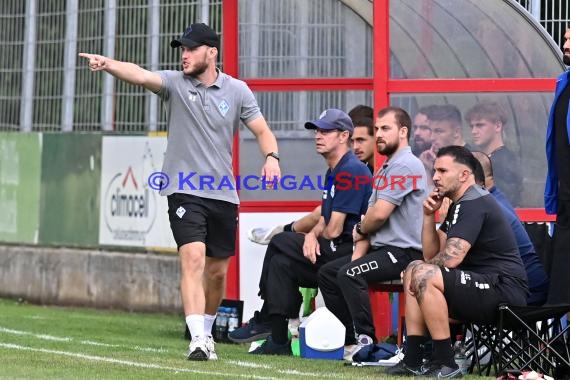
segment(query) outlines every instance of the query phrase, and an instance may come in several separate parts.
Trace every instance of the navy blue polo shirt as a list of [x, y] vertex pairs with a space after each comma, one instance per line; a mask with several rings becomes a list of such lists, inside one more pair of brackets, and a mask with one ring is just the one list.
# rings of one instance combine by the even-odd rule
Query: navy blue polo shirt
[[327, 226], [330, 220], [333, 211], [340, 212], [346, 214], [346, 218], [344, 223], [342, 237], [351, 239], [353, 226], [361, 219], [361, 215], [365, 214], [368, 207], [368, 203], [372, 190], [370, 170], [356, 157], [352, 151], [348, 151], [341, 159], [338, 163], [335, 168], [328, 170], [326, 174], [326, 185], [323, 191], [322, 202], [322, 215]]

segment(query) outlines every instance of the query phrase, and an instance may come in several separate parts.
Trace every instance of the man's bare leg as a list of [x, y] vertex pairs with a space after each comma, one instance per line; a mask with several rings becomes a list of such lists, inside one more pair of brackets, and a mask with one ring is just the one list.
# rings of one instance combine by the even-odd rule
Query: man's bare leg
[[420, 264], [414, 268], [410, 286], [413, 292], [415, 301], [419, 307], [423, 321], [425, 322], [432, 338], [438, 340], [450, 338], [449, 319], [447, 302], [443, 294], [444, 288], [443, 278], [439, 267], [429, 264]]
[[202, 281], [205, 265], [205, 244], [201, 242], [193, 242], [184, 245], [179, 248], [179, 253], [181, 265], [181, 278], [180, 287], [186, 323], [192, 336], [192, 340], [189, 347], [189, 351], [187, 356], [189, 360], [208, 360], [210, 355], [207, 347], [204, 332], [204, 324], [205, 296]]
[[419, 373], [423, 360], [423, 345], [427, 339], [427, 327], [425, 323], [423, 314], [415, 296], [414, 290], [411, 286], [414, 269], [424, 262], [418, 260], [410, 263], [404, 272], [403, 281], [405, 296], [405, 318], [407, 338], [406, 343], [406, 350], [403, 362], [405, 368], [410, 370], [403, 372], [409, 374]]
[[203, 279], [203, 285], [205, 293], [204, 333], [207, 340], [206, 342], [209, 353], [209, 360], [215, 360], [218, 358], [215, 350], [214, 341], [211, 335], [213, 325], [215, 321], [217, 310], [225, 294], [226, 286], [226, 277], [229, 264], [231, 258], [218, 258], [206, 257], [205, 269]]
[[220, 304], [225, 295], [226, 285], [226, 277], [229, 264], [231, 258], [222, 258], [224, 259], [216, 258], [206, 257], [205, 269], [203, 279], [203, 287], [205, 291], [205, 313], [211, 315], [215, 315]]
[[[441, 269], [435, 265], [422, 263], [424, 264], [417, 264], [413, 269], [410, 278], [410, 288], [421, 314], [421, 318], [429, 330], [433, 343], [432, 363], [434, 364], [433, 371], [439, 371], [443, 369], [451, 374], [460, 374], [454, 359], [450, 336], [448, 307], [447, 302], [444, 296], [444, 284]], [[414, 324], [419, 324], [419, 319], [412, 317], [412, 331], [416, 331]], [[427, 372], [431, 375], [432, 368]], [[417, 308], [410, 311], [417, 312]], [[410, 302], [410, 306], [412, 306], [414, 302]], [[408, 312], [406, 309], [406, 318]]]
[[184, 312], [186, 316], [194, 314], [204, 315], [205, 303], [204, 289], [202, 283], [202, 278], [204, 273], [205, 263], [205, 244], [201, 242], [194, 242], [183, 245], [179, 250], [179, 254], [181, 262], [181, 281], [180, 285]]

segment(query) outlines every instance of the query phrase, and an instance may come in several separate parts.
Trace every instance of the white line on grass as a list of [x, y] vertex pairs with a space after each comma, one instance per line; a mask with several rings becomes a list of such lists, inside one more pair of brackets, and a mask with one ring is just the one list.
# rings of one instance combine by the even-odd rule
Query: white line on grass
[[79, 341], [79, 343], [87, 345], [99, 346], [106, 347], [112, 347], [116, 348], [121, 346], [117, 344], [110, 344], [106, 343], [98, 342], [87, 340], [83, 340]]
[[122, 360], [105, 357], [75, 353], [71, 352], [38, 348], [4, 343], [0, 342], [0, 346], [9, 349], [13, 349], [45, 353], [65, 356], [83, 359], [91, 361], [98, 361], [149, 369], [155, 369], [172, 371], [177, 372], [185, 372], [198, 374], [222, 376], [229, 377], [238, 377], [265, 380], [265, 379], [269, 380], [276, 379], [278, 378], [258, 376], [248, 374], [244, 374], [226, 373], [200, 370], [185, 368], [181, 368], [165, 366], [154, 364], [141, 363], [132, 361]]
[[[55, 341], [61, 341], [70, 342], [74, 340], [72, 337], [60, 337], [43, 334], [37, 334], [25, 331], [11, 329], [0, 326], [0, 332], [8, 333], [16, 335], [32, 336], [41, 339]], [[132, 346], [105, 343], [86, 340], [80, 340], [79, 344], [117, 348], [124, 347], [141, 351], [146, 351], [166, 353], [169, 351], [162, 348], [157, 349], [148, 347]], [[228, 360], [227, 362], [234, 365], [244, 367], [270, 369], [274, 369], [274, 366], [244, 361]], [[317, 377], [322, 376], [322, 374], [310, 372], [302, 372], [295, 370], [277, 370], [276, 372], [289, 375], [294, 375], [312, 377]], [[338, 377], [336, 374], [327, 374], [327, 377]]]
[[[228, 360], [224, 362], [231, 364], [233, 364], [237, 366], [253, 368], [270, 369], [275, 369], [273, 366], [269, 365], [243, 361], [239, 360], [240, 361], [232, 360]], [[321, 377], [325, 374], [320, 373], [308, 372], [303, 372], [296, 370], [277, 370], [275, 371], [282, 374], [291, 375], [301, 376], [308, 377]], [[326, 377], [332, 378], [339, 377], [338, 375], [330, 373], [326, 373]]]
[[[36, 338], [46, 340], [55, 341], [70, 342], [75, 340], [71, 337], [59, 337], [50, 335], [42, 334], [37, 334], [30, 332], [5, 328], [0, 326], [0, 332], [8, 333], [16, 335], [31, 336]], [[124, 347], [135, 350], [139, 351], [152, 352], [165, 353], [169, 351], [162, 348], [156, 348], [136, 346], [130, 346], [115, 344], [111, 344], [87, 340], [80, 340], [79, 344], [98, 346], [116, 348]]]
[[18, 335], [34, 336], [40, 339], [46, 340], [70, 342], [73, 338], [65, 337], [58, 337], [45, 334], [34, 334], [29, 332], [17, 330], [10, 329], [2, 327], [0, 327], [0, 332], [3, 332]]
[[240, 360], [228, 360], [224, 362], [236, 365], [236, 366], [254, 368], [273, 369], [273, 367], [269, 365], [242, 361]]
[[[279, 370], [278, 372], [289, 375], [307, 376], [310, 377], [322, 377], [323, 375], [324, 374], [302, 372], [297, 370]], [[327, 377], [337, 377], [333, 374], [326, 374]]]

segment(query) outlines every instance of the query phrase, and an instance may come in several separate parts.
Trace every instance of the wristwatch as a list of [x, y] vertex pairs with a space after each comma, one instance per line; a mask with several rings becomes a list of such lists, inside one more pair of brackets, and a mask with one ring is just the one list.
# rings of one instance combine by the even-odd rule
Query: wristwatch
[[271, 157], [272, 157], [279, 161], [280, 158], [278, 153], [276, 152], [271, 152], [266, 155], [266, 158]]
[[366, 236], [367, 234], [362, 231], [361, 228], [361, 222], [357, 222], [359, 223], [356, 223], [355, 228], [357, 233], [362, 236]]

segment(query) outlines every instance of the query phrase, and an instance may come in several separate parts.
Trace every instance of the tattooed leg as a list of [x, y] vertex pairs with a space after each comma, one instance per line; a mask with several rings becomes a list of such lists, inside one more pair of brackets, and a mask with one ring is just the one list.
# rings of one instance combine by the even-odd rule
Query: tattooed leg
[[423, 263], [418, 265], [414, 267], [411, 278], [410, 285], [411, 289], [415, 296], [419, 305], [421, 305], [423, 301], [427, 288], [428, 284], [440, 270], [437, 266]]
[[427, 332], [427, 327], [425, 323], [423, 315], [411, 285], [416, 268], [425, 264], [420, 260], [416, 260], [409, 264], [404, 273], [405, 304], [405, 315], [406, 331], [408, 335], [424, 336]]
[[[414, 267], [410, 277], [410, 288], [414, 295], [415, 300], [423, 321], [427, 327], [433, 339], [445, 339], [449, 337], [449, 323], [447, 303], [443, 294], [443, 279], [439, 266], [423, 263]], [[406, 308], [408, 307], [408, 302], [406, 302]], [[408, 314], [406, 309], [406, 319]]]

